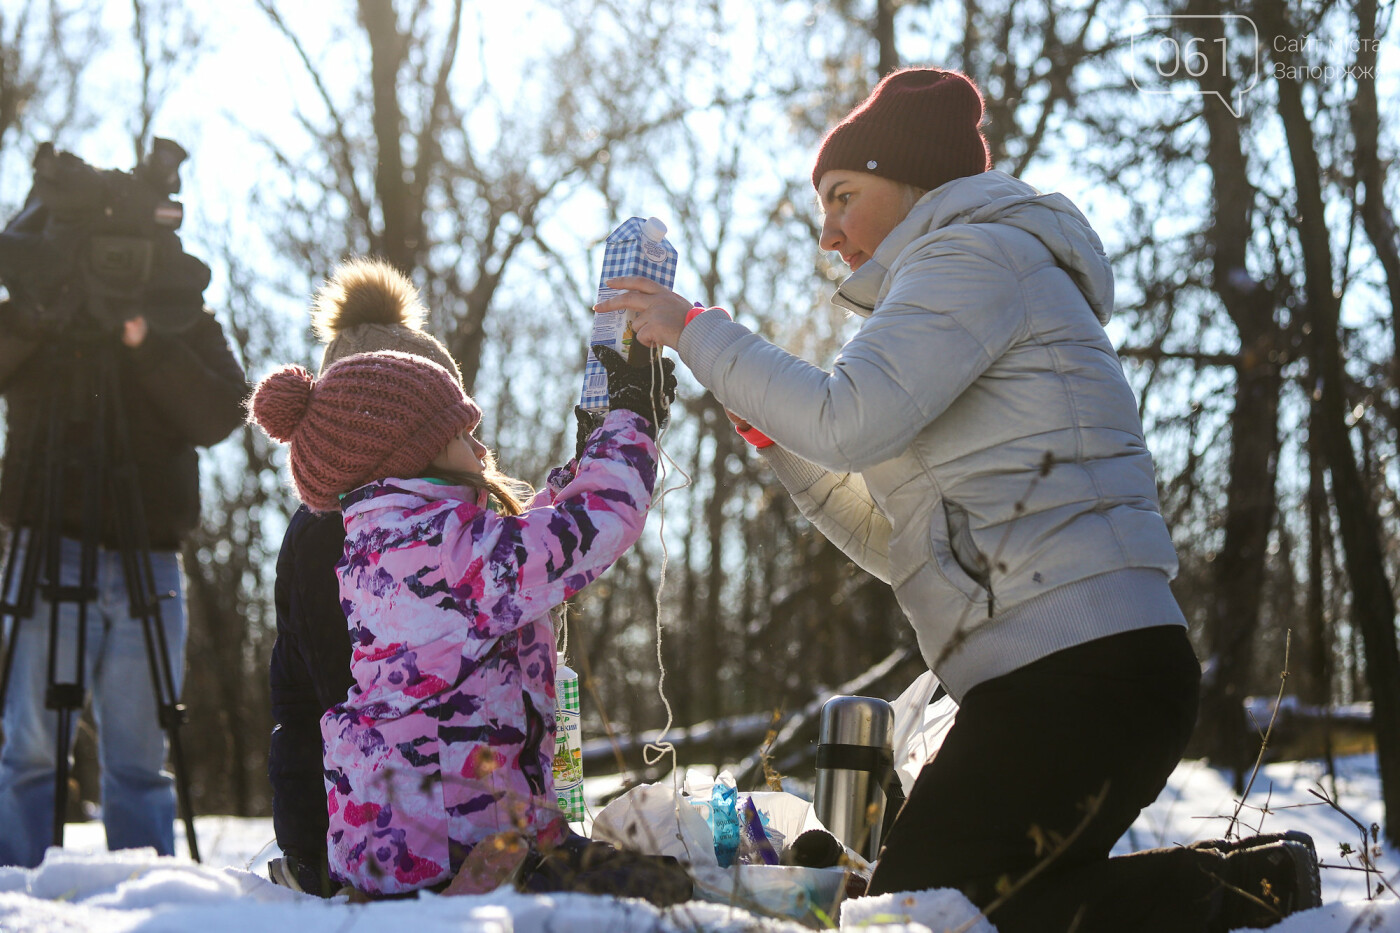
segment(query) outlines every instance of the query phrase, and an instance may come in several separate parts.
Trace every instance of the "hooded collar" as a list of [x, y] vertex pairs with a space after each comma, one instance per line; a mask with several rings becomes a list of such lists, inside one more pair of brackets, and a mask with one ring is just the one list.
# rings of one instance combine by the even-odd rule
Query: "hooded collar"
[[1046, 246], [1060, 267], [1070, 274], [1101, 323], [1106, 323], [1113, 309], [1113, 273], [1099, 238], [1084, 216], [1069, 199], [1058, 193], [1046, 195], [1023, 181], [998, 170], [960, 178], [926, 193], [914, 206], [907, 217], [888, 234], [869, 259], [841, 283], [831, 301], [862, 316], [869, 316], [886, 290], [886, 280], [906, 250], [917, 241], [936, 230], [958, 223], [1002, 223], [1032, 234]]

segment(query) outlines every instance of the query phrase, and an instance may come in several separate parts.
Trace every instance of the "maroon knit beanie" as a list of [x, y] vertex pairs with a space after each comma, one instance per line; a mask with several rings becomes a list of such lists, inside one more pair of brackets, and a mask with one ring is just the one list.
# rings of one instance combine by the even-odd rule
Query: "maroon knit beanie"
[[389, 350], [350, 355], [335, 362], [317, 380], [301, 366], [286, 366], [260, 381], [250, 401], [251, 417], [272, 439], [289, 444], [289, 469], [299, 497], [314, 511], [338, 511], [339, 496], [375, 479], [416, 476], [423, 472], [461, 430], [476, 426], [482, 412], [444, 367], [423, 357]]
[[990, 155], [979, 125], [985, 111], [981, 92], [967, 76], [957, 72], [928, 68], [897, 71], [886, 76], [866, 99], [829, 132], [821, 145], [812, 175], [815, 188], [828, 170], [839, 169], [863, 171], [930, 191], [956, 178], [982, 173], [990, 168]]

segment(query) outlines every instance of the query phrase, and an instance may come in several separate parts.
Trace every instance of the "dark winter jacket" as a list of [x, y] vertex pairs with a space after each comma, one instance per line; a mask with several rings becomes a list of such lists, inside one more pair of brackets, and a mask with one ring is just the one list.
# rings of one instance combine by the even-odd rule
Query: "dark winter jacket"
[[279, 848], [312, 873], [313, 881], [301, 880], [308, 893], [321, 890], [315, 879], [326, 864], [328, 821], [319, 718], [328, 708], [344, 700], [354, 681], [350, 670], [351, 644], [345, 615], [341, 608], [335, 566], [343, 554], [345, 534], [341, 513], [313, 513], [303, 505], [292, 517], [278, 556], [275, 592], [277, 634], [270, 665], [271, 702], [274, 725], [270, 743], [268, 773], [273, 793], [273, 824]]
[[[13, 528], [21, 519], [25, 475], [37, 456], [36, 474], [43, 469], [48, 417], [45, 401], [62, 392], [60, 410], [67, 423], [65, 449], [78, 452], [94, 438], [91, 420], [81, 420], [94, 406], [86, 402], [98, 395], [106, 402], [121, 402], [151, 548], [174, 550], [199, 519], [198, 447], [219, 443], [244, 421], [242, 402], [248, 391], [245, 376], [212, 312], [198, 312], [194, 323], [181, 333], [163, 333], [151, 328], [140, 347], [128, 348], [113, 334], [81, 347], [57, 338], [33, 336], [10, 304], [0, 305], [0, 389], [8, 401], [8, 428], [3, 474], [0, 478], [0, 519]], [[82, 471], [72, 468], [64, 476], [63, 534], [81, 536], [84, 503], [81, 488]], [[84, 392], [81, 386], [97, 368], [94, 361], [110, 349], [115, 368], [116, 400], [103, 388]], [[104, 507], [103, 546], [117, 547], [117, 509]], [[39, 493], [31, 490], [30, 503]]]

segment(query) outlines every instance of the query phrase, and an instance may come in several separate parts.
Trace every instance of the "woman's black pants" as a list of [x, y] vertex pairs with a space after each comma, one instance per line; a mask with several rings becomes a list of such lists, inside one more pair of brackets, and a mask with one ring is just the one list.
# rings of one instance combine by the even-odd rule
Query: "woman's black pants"
[[1109, 858], [1110, 850], [1142, 810], [1156, 799], [1182, 755], [1195, 723], [1200, 669], [1183, 627], [1148, 628], [1103, 638], [1057, 653], [970, 689], [938, 754], [924, 768], [891, 829], [868, 893], [957, 887], [985, 911], [1000, 933], [1031, 931], [1205, 931], [1220, 855], [1178, 847]]

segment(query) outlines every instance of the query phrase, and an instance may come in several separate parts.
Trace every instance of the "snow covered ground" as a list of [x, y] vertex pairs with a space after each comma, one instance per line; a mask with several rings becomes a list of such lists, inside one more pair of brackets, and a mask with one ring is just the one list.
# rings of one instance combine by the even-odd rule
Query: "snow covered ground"
[[[570, 933], [696, 933], [799, 933], [806, 928], [787, 921], [761, 918], [732, 906], [696, 902], [662, 913], [643, 903], [577, 895], [527, 897], [505, 891], [479, 897], [435, 897], [361, 905], [322, 901], [279, 888], [266, 881], [266, 862], [277, 855], [270, 820], [202, 817], [197, 822], [203, 865], [181, 858], [158, 858], [147, 851], [105, 852], [101, 824], [70, 825], [64, 851], [54, 850], [36, 870], [0, 869], [0, 930], [19, 933], [60, 931], [78, 933], [242, 933], [249, 930], [295, 930], [299, 933], [339, 933], [393, 929], [424, 933], [450, 930], [471, 933], [547, 932], [566, 927]], [[1270, 766], [1257, 780], [1238, 816], [1252, 830], [1302, 829], [1315, 837], [1323, 864], [1324, 907], [1292, 917], [1273, 928], [1278, 933], [1354, 933], [1382, 930], [1400, 933], [1400, 901], [1390, 891], [1368, 901], [1366, 879], [1341, 847], [1361, 848], [1361, 834], [1348, 816], [1318, 800], [1310, 791], [1334, 792], [1319, 763], [1303, 762]], [[1144, 814], [1118, 847], [1122, 852], [1222, 835], [1236, 809], [1236, 796], [1218, 773], [1195, 762], [1184, 762], [1157, 803]], [[929, 892], [913, 897], [852, 900], [840, 917], [842, 930], [882, 923], [882, 933], [991, 933], [992, 928], [955, 892]], [[1360, 757], [1341, 761], [1334, 795], [1345, 811], [1366, 826], [1380, 819], [1379, 785], [1373, 758]], [[1377, 863], [1392, 886], [1400, 875], [1400, 852], [1386, 848]]]

